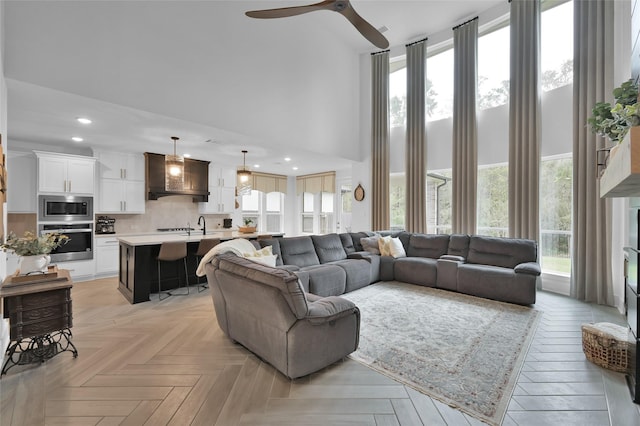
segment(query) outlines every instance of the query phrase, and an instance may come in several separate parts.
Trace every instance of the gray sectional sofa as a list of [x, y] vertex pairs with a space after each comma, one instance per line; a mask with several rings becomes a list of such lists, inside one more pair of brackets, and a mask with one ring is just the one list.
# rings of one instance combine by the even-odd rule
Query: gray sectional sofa
[[271, 246], [273, 254], [277, 255], [275, 268], [229, 253], [216, 255], [204, 268], [211, 290], [218, 323], [225, 334], [250, 350], [291, 379], [306, 375], [325, 367], [356, 350], [358, 345], [360, 316], [358, 308], [351, 302], [338, 296], [381, 280], [393, 280], [454, 291], [496, 300], [526, 305], [536, 303], [536, 283], [541, 270], [537, 261], [537, 244], [531, 240], [462, 235], [430, 235], [402, 233], [386, 233], [400, 240], [406, 256], [396, 258], [363, 250], [362, 238], [373, 237], [374, 233], [350, 233], [255, 240], [256, 248]]
[[399, 238], [407, 256], [395, 258], [364, 251], [360, 240], [376, 233], [350, 233], [267, 239], [257, 241], [260, 247], [271, 246], [277, 256], [277, 267], [287, 269], [299, 276], [305, 291], [321, 296], [334, 296], [358, 289], [373, 282], [395, 280], [420, 285], [445, 289], [496, 300], [524, 305], [535, 304], [536, 285], [540, 272], [536, 242], [531, 240], [456, 234], [450, 235], [433, 235], [402, 232], [396, 233], [380, 233]]

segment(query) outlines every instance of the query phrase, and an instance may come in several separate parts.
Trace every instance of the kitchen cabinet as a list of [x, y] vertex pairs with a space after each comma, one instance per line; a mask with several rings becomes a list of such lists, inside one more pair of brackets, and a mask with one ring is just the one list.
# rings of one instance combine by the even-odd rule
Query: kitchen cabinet
[[104, 151], [93, 151], [99, 163], [99, 179], [121, 179], [133, 181], [144, 181], [144, 156], [141, 154]]
[[37, 209], [36, 182], [36, 156], [31, 152], [18, 152], [8, 151], [7, 173], [8, 175], [7, 183], [8, 187], [7, 209], [9, 213], [36, 213]]
[[37, 168], [38, 172], [38, 193], [90, 194], [94, 194], [95, 171], [95, 158], [89, 157], [35, 151], [38, 164]]
[[96, 275], [101, 276], [114, 276], [118, 274], [119, 262], [119, 243], [117, 237], [111, 236], [96, 236], [95, 253], [96, 271]]
[[95, 275], [95, 259], [91, 259], [89, 260], [70, 261], [58, 262], [56, 263], [59, 268], [68, 270], [71, 276], [74, 281], [83, 281], [90, 280], [94, 279]]
[[144, 157], [142, 155], [97, 151], [96, 155], [99, 163], [99, 175], [98, 204], [96, 212], [101, 213], [145, 213], [145, 207]]
[[209, 170], [209, 191], [210, 193], [208, 202], [199, 204], [199, 212], [205, 214], [225, 214], [232, 213], [235, 209], [235, 198], [236, 170], [232, 168], [227, 168], [214, 165], [210, 165]]

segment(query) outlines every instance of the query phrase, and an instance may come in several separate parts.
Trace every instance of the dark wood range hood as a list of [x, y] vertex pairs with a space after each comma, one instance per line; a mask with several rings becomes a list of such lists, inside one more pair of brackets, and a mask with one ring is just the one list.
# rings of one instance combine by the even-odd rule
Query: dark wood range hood
[[174, 195], [184, 195], [191, 196], [194, 202], [207, 202], [209, 194], [208, 179], [209, 161], [196, 160], [187, 158], [184, 159], [184, 189], [180, 191], [167, 191], [165, 184], [165, 155], [145, 152], [145, 170], [146, 196], [147, 200], [156, 200], [160, 197]]

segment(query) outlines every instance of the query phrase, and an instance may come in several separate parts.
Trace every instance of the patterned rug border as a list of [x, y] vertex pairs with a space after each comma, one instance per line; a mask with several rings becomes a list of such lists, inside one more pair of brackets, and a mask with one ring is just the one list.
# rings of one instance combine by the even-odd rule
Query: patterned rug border
[[494, 418], [490, 418], [480, 413], [472, 411], [461, 404], [447, 397], [428, 390], [393, 372], [373, 364], [372, 361], [357, 355], [357, 350], [348, 356], [350, 358], [365, 366], [417, 391], [481, 421], [493, 426], [500, 426], [505, 416], [516, 386], [517, 380], [525, 363], [525, 359], [529, 351], [539, 325], [542, 311], [526, 306], [517, 305], [445, 290], [431, 287], [427, 287], [395, 281], [389, 281], [373, 284], [372, 286], [388, 284], [400, 284], [409, 288], [427, 288], [444, 294], [456, 296], [463, 304], [465, 298], [475, 299], [492, 304], [523, 307], [531, 309], [532, 313], [531, 323], [528, 330], [528, 334], [523, 341], [521, 350], [515, 361], [514, 368], [509, 377], [509, 381], [505, 386], [504, 396], [499, 402], [496, 407], [496, 412], [499, 413], [498, 419]]

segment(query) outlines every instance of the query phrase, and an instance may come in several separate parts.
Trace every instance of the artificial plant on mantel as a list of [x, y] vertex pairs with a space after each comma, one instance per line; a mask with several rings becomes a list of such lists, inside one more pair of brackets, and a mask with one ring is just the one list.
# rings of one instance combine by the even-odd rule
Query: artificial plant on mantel
[[607, 102], [597, 102], [592, 109], [592, 116], [587, 120], [592, 132], [609, 139], [616, 144], [620, 144], [631, 127], [640, 125], [640, 113], [638, 103], [638, 85], [632, 80], [628, 80], [613, 90], [613, 94], [615, 102], [613, 106]]

